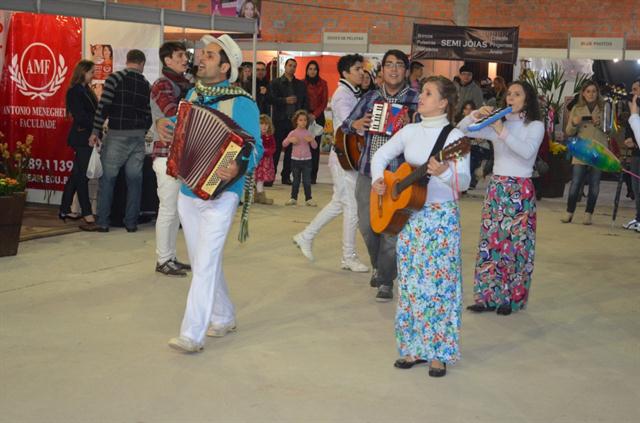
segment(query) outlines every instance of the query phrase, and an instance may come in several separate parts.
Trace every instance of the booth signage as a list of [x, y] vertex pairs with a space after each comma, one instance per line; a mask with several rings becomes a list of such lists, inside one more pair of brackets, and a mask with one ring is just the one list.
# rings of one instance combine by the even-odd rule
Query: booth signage
[[33, 135], [32, 158], [29, 164], [30, 169], [28, 187], [32, 188], [58, 191], [62, 190], [72, 168], [73, 150], [67, 146], [67, 137], [72, 123], [66, 112], [66, 91], [75, 65], [81, 58], [81, 18], [23, 13], [13, 13], [10, 23], [4, 60], [4, 66], [0, 81], [0, 98], [4, 99], [0, 107], [0, 130], [12, 147], [19, 141], [24, 141], [28, 135]]
[[366, 46], [368, 42], [368, 34], [366, 33], [333, 32], [323, 32], [323, 42], [325, 45], [329, 44], [352, 45], [362, 45]]
[[472, 27], [414, 24], [413, 31], [411, 57], [416, 60], [429, 59], [482, 61], [515, 64], [518, 56], [518, 27]]
[[592, 50], [596, 49], [601, 50], [622, 50], [624, 46], [624, 38], [608, 38], [572, 37], [571, 39], [570, 46], [571, 50], [580, 50], [585, 49]]

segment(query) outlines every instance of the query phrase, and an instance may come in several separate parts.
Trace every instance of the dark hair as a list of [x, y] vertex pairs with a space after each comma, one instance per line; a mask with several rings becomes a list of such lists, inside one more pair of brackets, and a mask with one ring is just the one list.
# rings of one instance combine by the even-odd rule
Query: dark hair
[[404, 63], [405, 69], [409, 67], [409, 61], [408, 57], [405, 53], [400, 50], [395, 49], [389, 50], [384, 54], [384, 55], [381, 63], [383, 67], [385, 65], [388, 57], [391, 56], [395, 56], [396, 58], [400, 60]]
[[515, 85], [520, 85], [525, 93], [525, 103], [522, 111], [524, 114], [524, 120], [527, 124], [533, 121], [541, 121], [541, 114], [540, 107], [537, 94], [535, 90], [529, 83], [525, 81], [518, 80], [510, 83], [508, 87]]
[[143, 64], [146, 62], [146, 57], [144, 53], [140, 50], [136, 49], [129, 50], [126, 56], [126, 62], [128, 63]]
[[[313, 84], [317, 84], [320, 80], [320, 70], [319, 65], [316, 60], [311, 60], [307, 65], [305, 71], [305, 80], [310, 83]], [[308, 76], [308, 72], [309, 68], [312, 64], [316, 66], [317, 72], [316, 76], [312, 78]]]
[[103, 58], [104, 56], [104, 49], [107, 48], [105, 49], [109, 50], [111, 59], [113, 60], [113, 50], [111, 46], [111, 45], [106, 44], [104, 45], [103, 46]]
[[[95, 65], [93, 61], [87, 60], [80, 60], [76, 65], [72, 74], [68, 90], [78, 84], [85, 85], [85, 76]], [[88, 90], [93, 98], [97, 104], [97, 99], [93, 90]], [[69, 111], [68, 104], [67, 105], [67, 111]]]
[[412, 61], [410, 65], [410, 72], [412, 72], [417, 69], [424, 68], [424, 65], [421, 63], [416, 61]]
[[464, 117], [464, 110], [469, 104], [472, 108], [472, 110], [476, 110], [477, 106], [473, 100], [468, 100], [463, 103], [462, 104], [459, 112], [457, 116], [456, 117], [456, 121], [457, 123], [461, 121]]
[[256, 65], [260, 65], [260, 64], [266, 67], [266, 63], [262, 61], [258, 61], [257, 60]]
[[287, 59], [285, 62], [285, 66], [291, 61], [295, 62], [297, 65], [297, 61], [295, 59], [291, 58]]
[[159, 49], [159, 56], [162, 67], [166, 66], [164, 59], [172, 57], [174, 52], [179, 51], [186, 51], [186, 47], [184, 43], [180, 42], [173, 41], [169, 41], [162, 44]]
[[458, 99], [458, 93], [455, 84], [450, 80], [443, 76], [440, 75], [436, 76], [430, 76], [425, 79], [424, 84], [433, 83], [438, 87], [438, 91], [442, 99], [446, 99], [448, 103], [446, 108], [447, 118], [450, 123], [454, 123], [455, 112]]
[[219, 53], [220, 58], [220, 62], [219, 65], [226, 64], [230, 64], [229, 69], [226, 74], [226, 79], [230, 79], [231, 75], [231, 64], [227, 54], [226, 53], [222, 47], [221, 46]]
[[339, 73], [339, 78], [344, 78], [343, 72], [349, 72], [352, 66], [353, 66], [358, 62], [363, 62], [364, 60], [363, 56], [356, 54], [351, 54], [340, 57], [337, 64], [337, 69]]

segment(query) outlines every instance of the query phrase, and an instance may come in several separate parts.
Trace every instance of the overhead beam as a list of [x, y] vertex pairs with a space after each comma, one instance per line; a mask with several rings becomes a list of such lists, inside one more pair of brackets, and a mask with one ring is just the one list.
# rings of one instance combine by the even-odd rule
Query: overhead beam
[[1, 0], [0, 7], [5, 10], [71, 16], [87, 18], [160, 25], [226, 32], [233, 32], [253, 34], [255, 30], [255, 20], [250, 19], [222, 16], [217, 16], [213, 19], [208, 15], [169, 9], [164, 9], [164, 21], [162, 9], [115, 3], [106, 1], [68, 0]]

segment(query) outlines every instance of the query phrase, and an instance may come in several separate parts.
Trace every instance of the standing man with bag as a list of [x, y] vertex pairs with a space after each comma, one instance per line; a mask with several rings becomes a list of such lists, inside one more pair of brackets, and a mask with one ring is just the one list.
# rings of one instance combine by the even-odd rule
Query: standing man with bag
[[[153, 165], [157, 180], [157, 193], [159, 200], [159, 206], [156, 224], [156, 250], [157, 258], [155, 271], [164, 275], [171, 276], [187, 277], [186, 271], [192, 269], [189, 265], [179, 262], [176, 255], [176, 242], [180, 223], [177, 209], [178, 195], [180, 187], [180, 182], [166, 173], [170, 143], [160, 140], [157, 130], [154, 130]], [[176, 115], [179, 101], [183, 99], [192, 85], [184, 76], [188, 61], [185, 44], [178, 42], [166, 42], [159, 49], [160, 60], [163, 65], [162, 76], [155, 81], [151, 89], [151, 110], [154, 123], [159, 123], [160, 119]]]
[[98, 213], [96, 225], [80, 225], [80, 229], [87, 231], [109, 232], [109, 221], [115, 184], [120, 168], [124, 166], [127, 184], [127, 201], [124, 222], [127, 232], [136, 232], [139, 212], [142, 187], [142, 169], [145, 153], [145, 135], [152, 123], [150, 107], [150, 85], [143, 75], [146, 58], [142, 51], [134, 49], [127, 52], [125, 69], [111, 74], [105, 82], [104, 88], [93, 123], [93, 131], [88, 143], [92, 146], [100, 142], [98, 136], [101, 132], [105, 121], [108, 117], [108, 133], [102, 144], [101, 158], [103, 167], [103, 174], [100, 178], [97, 209]]

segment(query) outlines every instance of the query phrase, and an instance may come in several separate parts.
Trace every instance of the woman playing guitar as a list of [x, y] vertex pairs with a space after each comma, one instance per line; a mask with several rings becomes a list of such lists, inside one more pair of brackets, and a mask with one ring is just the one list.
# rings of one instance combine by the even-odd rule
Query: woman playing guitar
[[398, 237], [396, 250], [398, 267], [399, 300], [395, 323], [397, 347], [401, 358], [394, 363], [396, 368], [407, 369], [419, 363], [430, 362], [429, 375], [435, 377], [445, 376], [446, 364], [456, 362], [460, 357], [458, 342], [459, 338], [462, 290], [459, 211], [455, 190], [467, 190], [470, 180], [468, 153], [456, 162], [438, 162], [433, 156], [433, 150], [442, 132], [445, 146], [463, 137], [462, 132], [450, 126], [453, 119], [457, 97], [455, 85], [449, 80], [441, 76], [427, 78], [420, 96], [417, 111], [421, 114], [422, 122], [407, 125], [377, 150], [373, 157], [371, 166], [372, 188], [378, 195], [384, 195], [386, 190], [393, 188], [384, 184], [383, 173], [388, 164], [396, 157], [402, 154], [411, 166], [419, 166], [428, 161], [427, 173], [432, 176], [427, 185], [428, 192], [424, 207], [411, 215]]
[[468, 127], [476, 121], [492, 113], [492, 108], [488, 106], [482, 107], [464, 119], [458, 126], [467, 136], [491, 140], [494, 151], [494, 173], [487, 188], [487, 193], [483, 204], [479, 246], [474, 279], [474, 304], [466, 308], [475, 312], [495, 311], [502, 316], [525, 307], [528, 297], [533, 269], [535, 248], [536, 216], [535, 190], [531, 178], [536, 157], [544, 136], [544, 126], [540, 119], [540, 111], [535, 90], [527, 82], [517, 81], [509, 85], [505, 103], [512, 108], [505, 121], [501, 119], [484, 128], [474, 132], [468, 132]]

